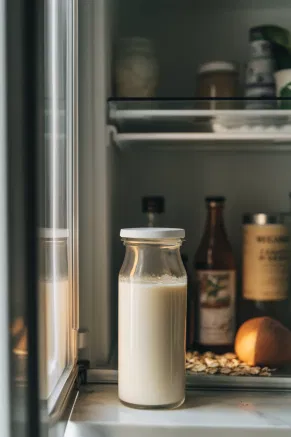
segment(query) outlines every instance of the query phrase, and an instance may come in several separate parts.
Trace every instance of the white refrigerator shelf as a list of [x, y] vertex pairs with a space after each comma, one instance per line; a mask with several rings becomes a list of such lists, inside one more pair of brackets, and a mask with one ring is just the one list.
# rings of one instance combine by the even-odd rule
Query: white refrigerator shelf
[[[155, 145], [159, 147], [164, 147], [165, 143], [170, 146], [176, 144], [180, 147], [182, 143], [192, 144], [194, 148], [200, 143], [199, 148], [210, 149], [215, 143], [217, 149], [227, 142], [238, 142], [238, 149], [245, 147], [241, 143], [263, 143], [253, 149], [266, 150], [263, 146], [276, 150], [291, 150], [291, 109], [261, 109], [255, 110], [236, 109], [232, 110], [210, 109], [197, 109], [197, 100], [176, 100], [172, 101], [166, 100], [121, 100], [121, 101], [109, 101], [108, 122], [111, 127], [114, 142], [121, 148], [141, 144]], [[230, 146], [222, 146], [229, 150]]]

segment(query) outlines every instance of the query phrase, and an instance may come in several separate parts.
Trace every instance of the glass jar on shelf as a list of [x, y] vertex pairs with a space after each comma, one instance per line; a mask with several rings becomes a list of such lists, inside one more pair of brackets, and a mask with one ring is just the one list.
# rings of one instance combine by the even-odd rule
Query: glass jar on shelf
[[234, 99], [238, 97], [238, 73], [236, 65], [232, 62], [218, 61], [213, 61], [201, 65], [198, 71], [197, 88], [197, 98], [205, 99], [199, 102], [199, 107], [202, 109], [233, 109], [237, 107], [237, 101]]
[[115, 72], [116, 97], [121, 98], [149, 98], [155, 96], [158, 77], [158, 68], [153, 46], [152, 42], [145, 38], [133, 37], [135, 38], [124, 38], [119, 41], [117, 52], [117, 58]]

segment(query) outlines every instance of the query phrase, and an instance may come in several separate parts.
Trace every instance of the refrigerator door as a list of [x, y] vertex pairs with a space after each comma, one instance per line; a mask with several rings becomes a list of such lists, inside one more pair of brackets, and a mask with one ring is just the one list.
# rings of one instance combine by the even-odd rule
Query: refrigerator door
[[0, 0], [0, 136], [0, 208], [0, 255], [1, 281], [0, 306], [1, 342], [0, 387], [5, 400], [0, 412], [2, 433], [6, 437], [33, 437], [60, 436], [64, 434], [67, 419], [76, 395], [75, 384], [77, 373], [78, 287], [78, 256], [77, 233], [78, 224], [77, 183], [77, 121], [76, 33], [77, 19], [76, 0]]
[[0, 417], [2, 433], [7, 437], [11, 437], [11, 417], [12, 411], [11, 404], [12, 398], [10, 390], [10, 352], [9, 348], [10, 344], [9, 325], [9, 298], [8, 275], [8, 225], [7, 212], [8, 206], [7, 183], [7, 140], [6, 117], [6, 71], [5, 67], [6, 55], [6, 46], [5, 48], [6, 37], [5, 32], [6, 28], [5, 1], [1, 0], [0, 3], [0, 182], [1, 186], [0, 195], [0, 269], [1, 280], [0, 303], [0, 354], [1, 358], [0, 363], [0, 388], [4, 401], [0, 410]]

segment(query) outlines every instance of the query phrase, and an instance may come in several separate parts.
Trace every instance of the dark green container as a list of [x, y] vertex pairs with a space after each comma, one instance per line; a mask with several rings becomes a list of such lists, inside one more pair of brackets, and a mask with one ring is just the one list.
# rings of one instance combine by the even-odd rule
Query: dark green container
[[262, 40], [264, 41], [268, 41], [272, 43], [276, 43], [283, 46], [288, 47], [290, 46], [290, 32], [286, 29], [279, 26], [271, 25], [260, 25], [262, 26], [257, 26], [250, 29], [249, 34], [249, 38], [251, 42], [256, 41]]

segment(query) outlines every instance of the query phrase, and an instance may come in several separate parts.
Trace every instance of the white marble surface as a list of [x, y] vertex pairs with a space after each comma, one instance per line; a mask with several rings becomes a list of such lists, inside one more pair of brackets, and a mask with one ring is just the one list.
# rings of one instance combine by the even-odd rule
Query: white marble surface
[[136, 410], [125, 407], [118, 401], [116, 385], [89, 385], [82, 388], [68, 425], [65, 437], [162, 437], [168, 436], [173, 437], [228, 437], [291, 436], [291, 393], [244, 392], [206, 391], [189, 391], [184, 405], [177, 410], [165, 411]]

